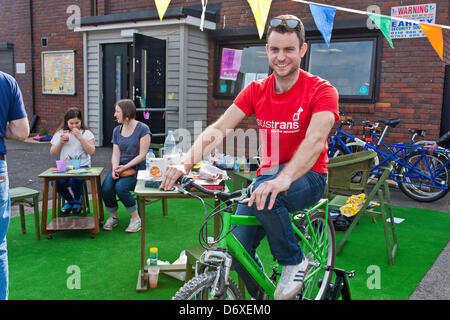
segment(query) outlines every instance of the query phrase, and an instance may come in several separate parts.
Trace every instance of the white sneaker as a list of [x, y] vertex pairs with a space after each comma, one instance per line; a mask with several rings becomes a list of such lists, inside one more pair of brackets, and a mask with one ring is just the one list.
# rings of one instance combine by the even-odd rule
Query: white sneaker
[[111, 231], [112, 229], [118, 225], [118, 218], [112, 217], [114, 216], [109, 216], [109, 217], [103, 227], [103, 229], [107, 231]]
[[141, 219], [139, 218], [135, 218], [137, 219], [131, 219], [129, 225], [125, 231], [130, 233], [137, 232], [141, 230]]
[[274, 300], [290, 300], [294, 298], [302, 288], [304, 279], [306, 275], [309, 268], [309, 264], [306, 256], [301, 263], [297, 265], [291, 265], [283, 266], [281, 276], [276, 288], [274, 295]]

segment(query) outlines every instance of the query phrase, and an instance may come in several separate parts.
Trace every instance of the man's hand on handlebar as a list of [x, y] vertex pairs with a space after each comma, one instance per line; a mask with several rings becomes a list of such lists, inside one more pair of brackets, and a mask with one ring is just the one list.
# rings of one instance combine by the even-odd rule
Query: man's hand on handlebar
[[265, 206], [268, 196], [270, 200], [268, 206], [268, 210], [271, 210], [275, 202], [277, 195], [281, 192], [288, 190], [290, 186], [291, 182], [288, 178], [285, 177], [283, 178], [279, 176], [277, 178], [261, 183], [252, 193], [248, 205], [250, 207], [255, 203], [258, 210], [263, 210]]
[[166, 191], [171, 190], [174, 185], [179, 177], [187, 174], [186, 171], [185, 167], [182, 165], [179, 165], [175, 166], [169, 166], [166, 170], [166, 172], [163, 180], [160, 186], [160, 189], [164, 189]]

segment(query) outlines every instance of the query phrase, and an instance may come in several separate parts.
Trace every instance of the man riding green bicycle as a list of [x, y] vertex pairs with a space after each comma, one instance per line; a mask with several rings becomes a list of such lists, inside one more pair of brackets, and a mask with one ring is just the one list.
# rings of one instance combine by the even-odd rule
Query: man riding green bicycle
[[[261, 226], [251, 226], [239, 225], [232, 232], [257, 262], [256, 249], [263, 237], [267, 235], [271, 253], [283, 267], [281, 276], [274, 295], [274, 299], [293, 299], [301, 289], [308, 269], [308, 262], [296, 240], [291, 224], [289, 212], [304, 209], [314, 204], [323, 196], [326, 186], [327, 164], [327, 139], [329, 132], [338, 118], [338, 92], [329, 82], [300, 69], [300, 63], [307, 50], [304, 28], [300, 19], [291, 15], [282, 15], [270, 20], [266, 48], [269, 65], [273, 71], [270, 77], [252, 82], [237, 97], [234, 102], [217, 121], [208, 127], [193, 144], [183, 161], [183, 165], [168, 168], [160, 188], [169, 190], [180, 176], [187, 174], [194, 165], [221, 143], [220, 139], [210, 139], [218, 130], [223, 136], [238, 125], [245, 116], [250, 117], [255, 114], [261, 135], [262, 153], [262, 161], [253, 184], [253, 192], [247, 205], [239, 204], [236, 215], [254, 216], [261, 222]], [[257, 297], [259, 288], [234, 258], [233, 267], [243, 280], [251, 296]]]

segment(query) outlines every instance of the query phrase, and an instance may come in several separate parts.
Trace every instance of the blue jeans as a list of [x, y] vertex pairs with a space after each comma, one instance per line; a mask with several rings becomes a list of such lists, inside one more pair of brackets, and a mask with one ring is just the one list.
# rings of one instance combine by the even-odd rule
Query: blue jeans
[[[60, 195], [65, 199], [68, 204], [73, 204], [74, 202], [81, 203], [81, 196], [82, 192], [83, 180], [81, 179], [74, 178], [70, 178], [68, 179], [61, 179], [57, 180], [57, 190]], [[71, 189], [73, 193], [73, 197], [66, 184], [68, 180]]]
[[6, 161], [0, 160], [0, 178], [4, 181], [0, 181], [0, 300], [8, 300], [8, 268], [7, 245], [6, 236], [9, 225], [10, 217], [10, 209], [9, 186], [9, 182]]
[[[281, 265], [295, 265], [300, 263], [303, 259], [303, 253], [298, 243], [291, 225], [290, 212], [307, 208], [318, 202], [324, 194], [327, 180], [326, 174], [317, 173], [313, 171], [309, 171], [308, 173], [292, 183], [289, 189], [285, 192], [278, 194], [272, 210], [267, 209], [269, 202], [269, 196], [268, 198], [264, 210], [258, 211], [255, 204], [251, 207], [244, 205], [238, 205], [236, 215], [256, 216], [263, 226], [237, 226], [232, 232], [258, 264], [262, 265], [255, 251], [259, 245], [261, 240], [267, 235], [268, 241], [272, 255]], [[252, 297], [256, 297], [259, 289], [257, 285], [239, 262], [233, 259], [233, 267], [238, 273], [244, 282], [248, 290]], [[260, 175], [252, 182], [253, 190], [261, 183], [275, 178], [284, 166], [282, 166], [272, 175], [268, 174]]]
[[136, 177], [132, 176], [120, 178], [117, 180], [112, 179], [112, 169], [108, 174], [104, 180], [102, 184], [102, 196], [105, 206], [106, 211], [113, 213], [117, 212], [118, 208], [118, 204], [116, 198], [116, 194], [129, 213], [137, 210], [136, 202], [133, 196], [130, 191], [134, 190], [137, 181]]

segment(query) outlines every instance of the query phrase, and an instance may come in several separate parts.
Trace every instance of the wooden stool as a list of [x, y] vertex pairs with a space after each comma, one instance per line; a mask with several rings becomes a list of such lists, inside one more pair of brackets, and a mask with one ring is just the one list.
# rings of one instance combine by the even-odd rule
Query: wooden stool
[[[193, 268], [204, 252], [205, 250], [203, 247], [199, 246], [193, 246], [195, 247], [190, 247], [185, 249], [186, 258], [186, 275], [185, 282], [187, 282], [191, 279], [192, 271], [193, 273]], [[245, 285], [239, 275], [238, 277], [238, 282], [242, 297], [245, 299]]]
[[9, 189], [10, 195], [11, 206], [18, 204], [19, 206], [19, 210], [21, 222], [22, 234], [26, 233], [25, 221], [24, 212], [24, 206], [30, 207], [34, 208], [35, 228], [36, 240], [40, 240], [40, 235], [39, 210], [38, 203], [39, 191], [32, 189], [24, 187], [19, 187], [15, 188]]

